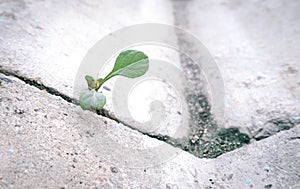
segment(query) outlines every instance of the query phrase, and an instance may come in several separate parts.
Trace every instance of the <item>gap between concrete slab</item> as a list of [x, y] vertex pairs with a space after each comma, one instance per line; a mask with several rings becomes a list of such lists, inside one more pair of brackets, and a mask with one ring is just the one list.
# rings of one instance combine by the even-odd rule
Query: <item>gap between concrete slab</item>
[[[188, 100], [194, 106], [188, 108], [192, 115], [190, 123], [191, 132], [190, 137], [183, 141], [164, 135], [151, 134], [146, 132], [143, 132], [137, 129], [117, 118], [105, 109], [98, 111], [91, 111], [93, 112], [122, 124], [127, 127], [149, 137], [165, 142], [173, 146], [184, 150], [198, 157], [213, 158], [230, 151], [243, 146], [241, 145], [237, 144], [241, 138], [241, 140], [247, 139], [250, 143], [250, 138], [246, 135], [242, 133], [236, 128], [232, 128], [221, 130], [218, 129], [212, 114], [210, 112], [210, 105], [206, 97], [198, 87], [192, 86], [197, 89], [197, 93], [192, 90], [187, 91]], [[52, 95], [58, 96], [70, 103], [77, 105], [79, 105], [79, 101], [66, 95], [54, 88], [46, 86], [41, 82], [35, 79], [26, 77], [19, 73], [10, 69], [0, 66], [0, 73], [6, 75], [15, 77], [30, 85], [47, 92]], [[270, 129], [268, 130], [261, 130], [251, 139], [261, 140], [281, 131], [290, 129], [295, 125], [293, 122], [283, 118], [276, 120], [269, 120]], [[188, 18], [186, 6], [187, 1], [173, 0], [173, 9], [174, 25], [183, 28], [187, 28], [191, 22]], [[180, 60], [186, 70], [194, 69], [193, 62], [181, 54]], [[203, 130], [207, 130], [208, 136], [211, 132], [216, 134], [214, 141], [210, 140], [205, 141], [199, 145], [195, 144], [204, 137]], [[177, 38], [179, 46], [189, 46], [192, 51], [193, 45], [183, 40], [179, 33], [177, 34]], [[205, 150], [211, 151], [212, 148], [215, 151], [206, 153], [212, 153], [212, 155], [207, 156], [202, 156]], [[202, 113], [198, 113], [198, 107], [202, 107], [204, 103], [204, 110]], [[221, 149], [220, 151], [216, 151], [217, 147]], [[237, 142], [232, 142], [232, 140], [237, 140]], [[274, 131], [270, 135], [270, 131]], [[226, 149], [221, 150], [225, 146]], [[225, 142], [225, 145], [222, 145]]]
[[[38, 81], [34, 80], [34, 79], [23, 76], [18, 73], [4, 68], [0, 65], [0, 73], [1, 73], [7, 76], [11, 76], [19, 79], [25, 83], [29, 85], [33, 86], [41, 90], [46, 90], [49, 94], [60, 97], [66, 101], [73, 104], [78, 105], [79, 105], [79, 101], [66, 95], [51, 87], [49, 87]], [[147, 133], [141, 131], [123, 122], [114, 116], [109, 113], [110, 112], [105, 109], [103, 109], [99, 111], [93, 110], [88, 110], [97, 114], [110, 119], [118, 123], [122, 123], [125, 126], [140, 133], [149, 137], [157, 139], [161, 141], [167, 142], [166, 139], [170, 137], [166, 136], [160, 135], [154, 135]], [[170, 143], [168, 143], [172, 145], [174, 144]]]
[[[229, 148], [215, 154], [206, 156], [203, 156], [203, 153], [199, 155], [199, 152], [196, 153], [187, 147], [189, 146], [193, 149], [195, 149], [195, 146], [186, 143], [173, 138], [168, 136], [162, 135], [155, 135], [148, 133], [142, 132], [135, 128], [125, 123], [113, 116], [106, 110], [102, 109], [101, 111], [97, 111], [89, 110], [97, 114], [117, 122], [117, 123], [121, 123], [125, 126], [142, 134], [147, 136], [167, 143], [173, 146], [181, 149], [190, 153], [199, 158], [215, 158], [223, 154], [241, 147], [244, 146], [228, 146]], [[0, 73], [5, 74], [3, 75], [14, 77], [19, 79], [25, 83], [29, 85], [33, 86], [41, 90], [46, 90], [49, 94], [60, 97], [66, 101], [75, 105], [79, 105], [78, 100], [72, 98], [66, 95], [51, 87], [46, 86], [42, 83], [31, 78], [28, 78], [17, 73], [4, 68], [0, 65]], [[239, 141], [242, 133], [237, 132], [234, 128], [230, 128], [225, 130], [221, 130], [218, 134], [218, 138], [216, 140], [231, 142], [232, 137], [235, 137], [234, 140], [238, 139]], [[288, 130], [294, 127], [298, 123], [289, 121], [290, 124], [287, 127], [286, 123], [283, 128], [276, 130], [273, 134], [262, 137], [256, 138], [255, 136], [251, 138], [257, 141], [265, 139], [275, 134], [285, 130]], [[213, 140], [212, 143], [206, 144], [205, 143], [204, 148], [197, 149], [199, 150], [197, 151], [206, 149], [205, 145], [207, 145], [209, 150], [214, 147], [219, 148], [218, 143], [216, 143]], [[270, 120], [270, 122], [274, 122], [274, 120]], [[209, 153], [211, 152], [206, 152]]]

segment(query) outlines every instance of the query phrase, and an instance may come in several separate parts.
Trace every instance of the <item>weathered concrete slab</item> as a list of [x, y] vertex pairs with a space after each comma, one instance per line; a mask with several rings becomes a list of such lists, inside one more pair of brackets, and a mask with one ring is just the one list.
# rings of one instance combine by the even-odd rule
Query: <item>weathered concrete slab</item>
[[[0, 6], [0, 65], [7, 69], [29, 78], [33, 78], [69, 96], [73, 95], [73, 82], [78, 66], [86, 52], [95, 42], [111, 31], [133, 24], [146, 22], [175, 23], [179, 26], [192, 32], [209, 48], [219, 64], [225, 81], [227, 106], [225, 127], [238, 127], [257, 139], [264, 138], [282, 130], [291, 129], [259, 142], [256, 142], [212, 160], [200, 159], [107, 119], [89, 112], [83, 112], [80, 108], [27, 85], [13, 78], [1, 77], [1, 90], [0, 187], [37, 188], [55, 187], [76, 188], [211, 188], [241, 188], [245, 187], [262, 188], [299, 188], [299, 154], [297, 150], [299, 143], [299, 127], [290, 128], [299, 123], [299, 58], [298, 51], [299, 33], [298, 26], [299, 14], [297, 10], [299, 3], [295, 1], [283, 6], [281, 1], [248, 2], [236, 1], [201, 2], [197, 1], [174, 1], [175, 21], [172, 16], [172, 3], [168, 1], [141, 1], [134, 3], [130, 1], [101, 3], [97, 1], [51, 1], [43, 2], [23, 1], [1, 1]], [[156, 48], [152, 49], [146, 48], [152, 56], [164, 57], [177, 63], [178, 58]], [[141, 167], [146, 164], [158, 164], [162, 159], [168, 162], [155, 167], [129, 169], [125, 166]], [[178, 152], [182, 152], [175, 159], [163, 158]], [[163, 144], [163, 150], [148, 150]]]
[[90, 48], [99, 40], [113, 31], [135, 24], [148, 23], [162, 23], [173, 24], [172, 7], [170, 1], [113, 1], [108, 1], [104, 2], [95, 0], [89, 1], [85, 0], [67, 1], [51, 1], [43, 2], [27, 0], [29, 1], [0, 1], [0, 26], [1, 66], [5, 66], [13, 71], [17, 71], [29, 78], [34, 78], [41, 81], [46, 85], [57, 89], [63, 93], [73, 97], [73, 86], [78, 67], [84, 57]]
[[[143, 148], [156, 145], [159, 141], [149, 138], [107, 119], [87, 111], [83, 111], [78, 107], [63, 100], [26, 84], [14, 78], [1, 75], [1, 109], [0, 128], [1, 132], [0, 143], [0, 184], [2, 188], [141, 188], [242, 188], [246, 187], [259, 188], [299, 188], [299, 152], [295, 149], [299, 146], [300, 126], [277, 134], [262, 141], [256, 142], [234, 151], [210, 160], [197, 158], [185, 152], [181, 152], [178, 156], [162, 164], [152, 167], [129, 168], [116, 165], [104, 157], [93, 145], [93, 140], [102, 134], [129, 146], [132, 151], [138, 151]], [[118, 157], [123, 151], [116, 151], [110, 143], [104, 145], [111, 155]], [[122, 153], [124, 160], [128, 157], [128, 153]], [[144, 156], [136, 156], [137, 161]]]
[[225, 127], [237, 127], [253, 136], [269, 122], [275, 119], [282, 119], [287, 121], [295, 117], [299, 117], [300, 107], [300, 89], [299, 84], [300, 80], [299, 47], [300, 38], [299, 25], [300, 14], [298, 10], [300, 6], [299, 1], [291, 1], [285, 2], [277, 0], [263, 1], [229, 1], [225, 0], [213, 1], [202, 1], [192, 0], [190, 1], [174, 1], [175, 23], [179, 26], [196, 35], [211, 52], [219, 66], [225, 83], [226, 95]]
[[[79, 65], [93, 45], [105, 36], [114, 31], [130, 25], [146, 23], [156, 23], [173, 24], [172, 4], [171, 1], [121, 1], [110, 1], [106, 2], [78, 0], [79, 1], [56, 1], [38, 2], [30, 1], [3, 1], [0, 5], [0, 46], [1, 50], [0, 55], [0, 64], [4, 69], [16, 72], [20, 75], [33, 79], [55, 89], [64, 94], [77, 99], [80, 91], [74, 91], [74, 84]], [[133, 48], [143, 50], [152, 60], [156, 59], [158, 60], [180, 64], [177, 52], [171, 51], [161, 46], [144, 46], [140, 45]], [[139, 107], [136, 102], [133, 112], [134, 118], [140, 121], [145, 120], [150, 116], [145, 107], [151, 107], [142, 103]], [[173, 133], [179, 125], [175, 120], [172, 123], [164, 122], [160, 128], [155, 128], [155, 133], [166, 134]], [[107, 97], [107, 105], [104, 107], [113, 115], [114, 113], [111, 96], [111, 91], [103, 90]], [[167, 114], [173, 113], [171, 120], [180, 119], [174, 104], [168, 105]], [[101, 76], [109, 72], [112, 67], [116, 57], [113, 57], [107, 64], [107, 70], [97, 70]], [[151, 96], [148, 93], [148, 101], [152, 101], [152, 98], [165, 98], [169, 95], [174, 95], [174, 93], [168, 94], [163, 91], [161, 97]], [[113, 89], [113, 82], [105, 84], [110, 88]], [[171, 128], [170, 125], [174, 127], [169, 131], [166, 130]], [[104, 64], [104, 62], [98, 62], [98, 64]], [[160, 89], [165, 86], [159, 85]], [[85, 82], [83, 77], [80, 79]]]
[[[294, 1], [283, 6], [281, 1], [249, 2], [233, 1], [235, 2], [221, 1], [214, 2], [182, 1], [157, 1], [133, 3], [128, 1], [118, 2], [113, 1], [102, 3], [95, 1], [50, 1], [44, 2], [18, 1], [2, 1], [0, 5], [1, 14], [0, 27], [1, 65], [29, 78], [33, 78], [70, 96], [73, 95], [73, 81], [79, 65], [87, 51], [94, 43], [110, 32], [128, 25], [147, 22], [174, 23], [196, 35], [211, 51], [218, 63], [224, 79], [227, 93], [226, 100], [226, 112], [225, 127], [241, 127], [243, 132], [248, 132], [251, 136], [255, 136], [257, 132], [264, 128], [264, 124], [276, 119], [289, 120], [299, 116], [299, 66], [298, 45], [294, 45], [299, 41], [298, 21], [300, 16], [297, 10], [299, 3]], [[174, 20], [172, 15], [174, 11]]]
[[[162, 163], [161, 160], [166, 161], [169, 159], [160, 159], [158, 154], [146, 154], [159, 144], [164, 146], [162, 154], [172, 152], [176, 155], [179, 150], [172, 147], [157, 140], [145, 136], [122, 125], [89, 111], [82, 111], [79, 107], [69, 103], [58, 97], [49, 94], [45, 91], [26, 84], [17, 79], [1, 75], [1, 135], [0, 139], [1, 149], [0, 167], [1, 180], [8, 186], [20, 188], [25, 188], [33, 186], [38, 187], [74, 187], [100, 185], [105, 185], [112, 182], [114, 187], [117, 184], [125, 185], [127, 181], [124, 181], [120, 172], [118, 177], [112, 178], [114, 173], [121, 167], [115, 168], [115, 166], [125, 166], [136, 167], [151, 166], [152, 163], [157, 164]], [[129, 156], [141, 154], [139, 158], [134, 159]], [[141, 157], [152, 159], [158, 159], [154, 161], [148, 161]], [[19, 183], [19, 179], [24, 179]], [[42, 183], [40, 179], [45, 179]]]

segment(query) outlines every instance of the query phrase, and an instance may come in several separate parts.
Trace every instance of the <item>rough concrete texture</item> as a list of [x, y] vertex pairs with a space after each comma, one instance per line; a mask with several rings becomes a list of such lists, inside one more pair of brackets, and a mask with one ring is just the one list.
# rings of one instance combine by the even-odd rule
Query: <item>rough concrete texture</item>
[[[174, 12], [176, 25], [183, 28], [197, 36], [210, 51], [214, 57], [219, 67], [223, 77], [226, 91], [225, 127], [236, 127], [252, 136], [256, 135], [256, 133], [265, 128], [265, 124], [274, 119], [289, 120], [299, 116], [300, 109], [300, 93], [299, 88], [300, 78], [299, 71], [300, 67], [299, 46], [300, 39], [299, 24], [300, 14], [299, 9], [300, 5], [300, 1], [282, 1], [278, 0], [256, 1], [230, 1], [224, 0], [200, 2], [195, 0], [189, 1], [174, 1]], [[272, 133], [272, 128], [267, 130]]]
[[[7, 70], [23, 78], [30, 78], [65, 95], [64, 99], [73, 96], [73, 81], [80, 63], [87, 51], [97, 41], [114, 30], [137, 23], [157, 22], [176, 25], [194, 34], [206, 45], [219, 65], [225, 83], [226, 93], [226, 112], [224, 128], [236, 127], [249, 134], [252, 139], [250, 144], [213, 159], [198, 158], [162, 142], [144, 135], [123, 125], [88, 111], [83, 111], [77, 106], [47, 92], [28, 85], [13, 77], [0, 76], [0, 131], [0, 188], [206, 188], [300, 188], [299, 179], [299, 128], [300, 97], [299, 84], [299, 39], [299, 1], [232, 1], [222, 0], [206, 2], [193, 0], [187, 1], [98, 1], [77, 0], [73, 1], [11, 1], [1, 0], [0, 5], [0, 71]], [[143, 149], [149, 149], [163, 144], [166, 153], [143, 154]], [[123, 165], [131, 165], [142, 167], [143, 163], [155, 165], [165, 159], [162, 165], [144, 168], [129, 168]], [[166, 57], [170, 61], [169, 54], [151, 49], [151, 56]], [[97, 143], [102, 136], [106, 143]], [[174, 62], [178, 61], [177, 55], [171, 58]], [[216, 150], [212, 145], [207, 150]]]
[[[28, 85], [16, 78], [0, 75], [1, 81], [1, 123], [0, 128], [1, 132], [0, 145], [0, 188], [142, 188], [281, 188], [290, 188], [295, 189], [300, 187], [299, 178], [300, 171], [299, 152], [295, 150], [299, 146], [300, 126], [277, 134], [269, 138], [249, 145], [214, 159], [199, 159], [185, 152], [181, 153], [174, 158], [163, 164], [152, 167], [142, 168], [131, 168], [115, 165], [95, 153], [95, 149], [90, 142], [90, 138], [97, 137], [90, 127], [85, 127], [83, 123], [87, 121], [86, 117], [90, 118], [87, 126], [98, 125], [99, 131], [108, 135], [115, 136], [115, 140], [131, 145], [133, 151], [139, 149], [143, 142], [132, 142], [142, 138], [144, 142], [149, 144], [153, 140], [112, 121], [90, 112], [83, 111], [78, 107], [65, 101], [58, 97], [48, 94], [44, 91]], [[106, 145], [107, 150], [114, 154], [114, 146]]]
[[170, 1], [132, 1], [128, 0], [122, 1], [105, 1], [105, 2], [94, 0], [58, 1], [34, 1], [30, 0], [26, 1], [21, 0], [13, 1], [5, 1], [0, 1], [0, 24], [1, 66], [5, 66], [9, 69], [41, 82], [50, 87], [56, 88], [61, 92], [73, 97], [73, 82], [79, 65], [90, 48], [99, 40], [110, 33], [118, 29], [135, 24], [156, 22], [169, 24], [173, 24], [172, 9], [172, 5]]
[[[1, 66], [6, 69], [32, 79], [49, 87], [56, 89], [60, 92], [71, 97], [78, 99], [79, 92], [74, 91], [74, 81], [78, 68], [88, 51], [97, 42], [105, 36], [114, 31], [130, 25], [146, 23], [156, 23], [173, 24], [172, 5], [171, 1], [108, 1], [104, 2], [92, 0], [60, 1], [53, 1], [41, 2], [28, 0], [30, 1], [4, 1], [0, 2], [0, 26], [0, 47], [6, 47], [1, 49], [0, 56]], [[143, 49], [151, 59], [159, 59], [179, 64], [177, 52], [166, 51], [161, 47], [153, 46], [152, 47], [147, 46], [147, 48], [137, 47], [137, 49]], [[103, 90], [108, 99], [105, 108], [113, 115], [114, 113], [111, 101], [111, 91]], [[97, 70], [102, 72], [100, 76], [109, 72], [112, 67], [113, 63], [108, 65], [108, 70]], [[109, 88], [113, 89], [113, 83], [105, 83]], [[137, 117], [144, 120], [145, 113]], [[167, 134], [165, 128], [160, 134]], [[178, 119], [178, 114], [172, 117]], [[104, 62], [100, 62], [97, 64], [104, 64]], [[114, 61], [115, 57], [111, 58]]]

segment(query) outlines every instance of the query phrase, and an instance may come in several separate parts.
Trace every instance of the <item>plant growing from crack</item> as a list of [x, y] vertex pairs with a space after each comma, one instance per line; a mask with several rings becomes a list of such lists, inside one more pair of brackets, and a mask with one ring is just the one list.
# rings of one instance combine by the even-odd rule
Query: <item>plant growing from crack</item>
[[95, 80], [92, 76], [86, 75], [85, 78], [87, 82], [89, 90], [82, 92], [79, 99], [80, 105], [83, 110], [86, 110], [92, 108], [98, 110], [102, 109], [106, 103], [106, 98], [101, 92], [97, 92], [100, 88], [106, 81], [115, 76], [124, 76], [130, 78], [135, 78], [144, 75], [147, 71], [149, 67], [149, 60], [147, 56], [143, 52], [135, 50], [127, 50], [120, 53], [116, 59], [114, 66], [112, 70], [106, 77]]

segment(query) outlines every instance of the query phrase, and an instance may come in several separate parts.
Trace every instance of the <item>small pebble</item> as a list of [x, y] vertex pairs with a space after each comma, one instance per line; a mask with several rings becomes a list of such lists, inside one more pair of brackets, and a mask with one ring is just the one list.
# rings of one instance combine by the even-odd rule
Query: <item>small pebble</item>
[[14, 149], [9, 149], [8, 152], [10, 153], [14, 153]]
[[270, 189], [272, 186], [272, 184], [267, 184], [269, 185], [265, 185], [264, 188], [266, 189]]
[[270, 168], [269, 166], [265, 165], [263, 169], [265, 171], [269, 172]]
[[118, 169], [116, 167], [112, 167], [110, 168], [112, 173], [118, 173]]
[[294, 117], [292, 118], [296, 121], [300, 121], [300, 117]]
[[233, 178], [233, 174], [229, 174], [227, 178], [227, 180], [231, 180]]
[[251, 180], [250, 179], [246, 179], [245, 183], [247, 184], [251, 184]]

